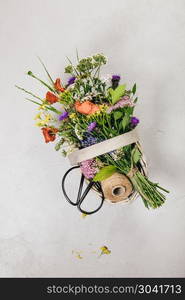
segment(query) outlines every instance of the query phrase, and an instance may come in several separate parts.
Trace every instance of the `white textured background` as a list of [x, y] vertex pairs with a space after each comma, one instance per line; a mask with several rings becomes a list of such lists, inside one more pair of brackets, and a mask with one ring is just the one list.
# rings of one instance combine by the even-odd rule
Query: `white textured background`
[[[81, 0], [75, 1], [53, 0], [0, 0], [0, 7], [0, 120], [1, 124], [0, 149], [0, 276], [31, 277], [45, 276], [76, 277], [136, 277], [185, 276], [185, 189], [184, 185], [185, 109], [185, 0]], [[62, 175], [69, 167], [68, 161], [53, 150], [53, 144], [45, 145], [38, 128], [34, 127], [35, 106], [23, 100], [24, 95], [13, 87], [18, 84], [43, 95], [45, 90], [24, 74], [30, 69], [43, 77], [42, 69], [36, 57], [38, 55], [42, 57], [54, 77], [64, 77], [63, 70], [66, 63], [65, 55], [74, 58], [77, 47], [81, 56], [86, 56], [99, 52], [104, 52], [110, 60], [104, 73], [121, 73], [124, 81], [130, 84], [137, 82], [138, 86], [139, 103], [136, 112], [141, 121], [141, 133], [146, 154], [149, 160], [151, 178], [158, 181], [171, 192], [166, 203], [161, 209], [153, 211], [146, 210], [140, 198], [128, 207], [105, 205], [101, 211], [95, 215], [82, 219], [80, 214], [64, 200], [61, 194], [60, 182]], [[98, 254], [93, 252], [103, 245], [107, 245], [112, 250], [112, 254], [97, 259]], [[71, 252], [73, 250], [83, 251], [81, 260], [77, 259]], [[73, 184], [73, 194], [77, 193]]]

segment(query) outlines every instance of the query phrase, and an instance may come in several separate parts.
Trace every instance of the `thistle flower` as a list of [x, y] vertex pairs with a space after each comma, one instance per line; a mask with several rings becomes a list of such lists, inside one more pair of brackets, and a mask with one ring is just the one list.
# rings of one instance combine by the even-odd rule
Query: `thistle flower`
[[112, 88], [115, 89], [118, 87], [119, 83], [121, 77], [118, 75], [113, 75], [112, 78]]
[[81, 171], [86, 178], [88, 179], [92, 179], [98, 171], [97, 165], [95, 160], [93, 159], [88, 159], [90, 160], [86, 160], [82, 162], [81, 161], [80, 167]]
[[95, 122], [91, 122], [88, 126], [88, 131], [90, 132], [94, 130], [97, 125], [97, 123]]
[[121, 77], [118, 75], [112, 75], [112, 81], [119, 81]]
[[68, 117], [69, 113], [65, 111], [58, 117], [59, 122], [60, 121], [62, 121]]
[[138, 118], [134, 117], [132, 117], [131, 120], [132, 127], [133, 125], [134, 127], [140, 122]]

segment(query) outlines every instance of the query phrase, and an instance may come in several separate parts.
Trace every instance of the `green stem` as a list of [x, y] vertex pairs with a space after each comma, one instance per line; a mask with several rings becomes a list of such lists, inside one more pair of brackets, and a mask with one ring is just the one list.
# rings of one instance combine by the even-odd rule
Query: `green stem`
[[54, 82], [46, 67], [42, 61], [40, 57], [38, 57], [38, 58], [44, 69], [52, 85], [54, 86]]
[[23, 88], [16, 85], [14, 86], [19, 89], [32, 96], [35, 98], [40, 99], [38, 100], [43, 101], [43, 99], [37, 96], [31, 92], [26, 90]]
[[56, 93], [56, 90], [42, 80], [40, 79], [36, 76], [30, 71], [29, 72], [28, 70], [27, 75], [30, 76], [35, 79], [39, 81], [39, 82], [45, 86], [51, 91], [55, 93]]

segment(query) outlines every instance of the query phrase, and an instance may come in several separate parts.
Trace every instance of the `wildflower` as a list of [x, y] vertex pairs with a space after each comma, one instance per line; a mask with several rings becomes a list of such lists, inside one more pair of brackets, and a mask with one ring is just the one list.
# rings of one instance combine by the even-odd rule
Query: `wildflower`
[[117, 80], [119, 81], [121, 77], [118, 75], [112, 75], [112, 81], [116, 81], [114, 80], [118, 81]]
[[41, 118], [41, 113], [39, 113], [35, 116], [34, 120], [42, 119]]
[[82, 162], [81, 161], [80, 167], [81, 171], [86, 178], [88, 179], [92, 179], [94, 177], [98, 170], [97, 167], [96, 161], [93, 159], [88, 159], [90, 160], [86, 160]]
[[46, 127], [45, 127], [41, 128], [41, 129], [45, 139], [46, 144], [47, 143], [55, 140], [56, 136], [56, 134], [58, 131], [58, 129], [54, 128]]
[[107, 246], [103, 246], [100, 248], [101, 252], [100, 256], [103, 254], [110, 254], [111, 252], [108, 248]]
[[94, 130], [97, 125], [97, 123], [95, 122], [91, 122], [88, 126], [88, 131], [90, 132]]
[[62, 87], [60, 78], [57, 78], [54, 84], [54, 86], [57, 91], [63, 92], [66, 90]]
[[40, 105], [38, 109], [39, 110], [45, 110], [47, 106], [46, 106], [45, 102], [44, 104]]
[[[36, 126], [40, 126], [38, 127], [47, 125], [50, 120], [51, 120], [52, 116], [49, 114], [48, 113], [45, 117], [45, 119], [41, 120], [41, 113], [40, 116], [40, 121], [36, 123]], [[38, 115], [39, 117], [39, 114]]]
[[83, 140], [83, 136], [81, 130], [80, 131], [79, 127], [77, 123], [75, 126], [75, 133], [77, 137], [79, 140]]
[[46, 100], [51, 104], [58, 102], [59, 98], [55, 95], [49, 91], [48, 91], [46, 95]]
[[99, 111], [99, 106], [87, 100], [87, 101], [82, 102], [84, 103], [80, 103], [78, 100], [75, 104], [75, 109], [79, 112], [83, 114], [88, 115], [92, 114], [98, 111]]
[[74, 76], [70, 77], [68, 80], [68, 85], [67, 83], [68, 86], [74, 83], [76, 79], [76, 77]]
[[118, 87], [119, 83], [121, 77], [118, 75], [113, 75], [112, 78], [112, 88], [115, 89]]
[[95, 136], [94, 138], [91, 134], [85, 133], [85, 135], [84, 133], [85, 137], [81, 142], [82, 147], [84, 148], [95, 144], [99, 142], [99, 141]]
[[65, 111], [58, 117], [59, 122], [60, 121], [62, 121], [68, 117], [69, 113]]
[[134, 127], [139, 123], [139, 119], [135, 117], [132, 117], [131, 120], [132, 127], [133, 125]]
[[130, 107], [134, 106], [133, 102], [131, 101], [130, 97], [125, 95], [126, 96], [122, 96], [124, 97], [114, 105], [109, 107], [107, 111], [107, 113], [111, 113], [112, 111], [117, 109], [120, 108], [127, 106], [131, 106]]
[[106, 111], [108, 107], [108, 105], [104, 104], [103, 104], [99, 105], [99, 107], [101, 112], [106, 112]]
[[77, 117], [76, 113], [71, 113], [69, 116], [70, 120], [71, 118], [72, 120], [77, 118]]
[[110, 74], [106, 74], [108, 75], [102, 76], [100, 78], [101, 82], [104, 83], [106, 83], [109, 87], [111, 84], [112, 76]]
[[41, 127], [46, 125], [45, 121], [43, 120], [40, 121], [36, 123], [36, 126]]

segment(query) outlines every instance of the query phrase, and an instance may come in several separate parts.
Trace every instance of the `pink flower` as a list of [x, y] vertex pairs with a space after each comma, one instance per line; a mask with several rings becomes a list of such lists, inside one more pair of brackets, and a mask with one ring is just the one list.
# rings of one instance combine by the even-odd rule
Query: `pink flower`
[[107, 113], [111, 113], [112, 111], [117, 109], [120, 108], [127, 106], [131, 106], [130, 107], [134, 106], [134, 104], [130, 98], [129, 96], [124, 96], [123, 98], [114, 105], [109, 107], [107, 111]]
[[96, 161], [93, 159], [88, 159], [90, 160], [86, 160], [82, 162], [81, 161], [80, 168], [84, 176], [88, 179], [92, 179], [94, 177], [98, 170], [97, 167]]

